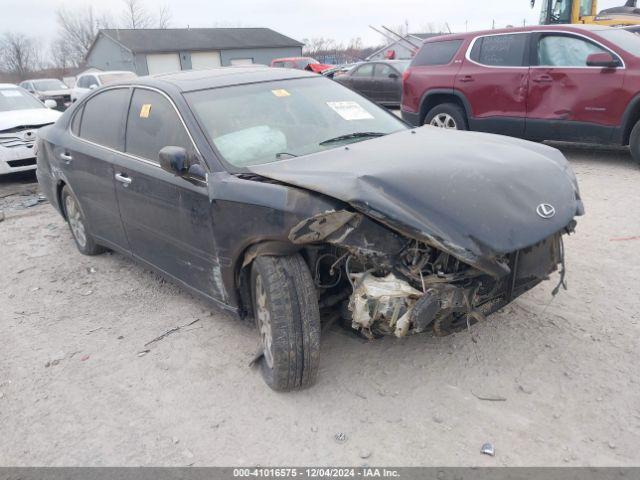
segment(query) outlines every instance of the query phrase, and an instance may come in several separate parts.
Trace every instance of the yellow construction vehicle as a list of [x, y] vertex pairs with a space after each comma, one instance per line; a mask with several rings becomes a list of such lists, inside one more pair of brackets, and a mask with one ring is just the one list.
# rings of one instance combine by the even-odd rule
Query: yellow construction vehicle
[[[625, 5], [620, 7], [611, 8], [598, 12], [597, 7], [597, 0], [543, 0], [540, 20], [540, 24], [544, 25], [555, 24], [595, 24], [613, 26], [617, 26], [640, 25], [640, 8], [637, 8], [637, 0], [627, 0]], [[534, 7], [536, 0], [531, 0], [531, 6]]]

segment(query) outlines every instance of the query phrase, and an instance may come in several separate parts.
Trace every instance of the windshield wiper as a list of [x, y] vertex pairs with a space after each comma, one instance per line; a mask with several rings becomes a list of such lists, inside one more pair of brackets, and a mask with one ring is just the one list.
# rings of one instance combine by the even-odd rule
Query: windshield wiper
[[354, 139], [359, 139], [379, 137], [387, 134], [380, 132], [355, 132], [353, 133], [347, 134], [339, 136], [323, 141], [318, 144], [321, 146], [342, 141]]

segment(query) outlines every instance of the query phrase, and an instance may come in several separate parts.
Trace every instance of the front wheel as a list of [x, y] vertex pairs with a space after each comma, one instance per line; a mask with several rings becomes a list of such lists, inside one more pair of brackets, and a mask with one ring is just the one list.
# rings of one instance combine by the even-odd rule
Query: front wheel
[[320, 344], [320, 317], [317, 297], [310, 271], [300, 254], [284, 257], [268, 256], [258, 257], [253, 263], [251, 281], [254, 314], [263, 350], [263, 355], [260, 361], [260, 369], [265, 382], [273, 389], [279, 391], [289, 391], [309, 387], [314, 381], [318, 371]]
[[433, 107], [427, 114], [424, 121], [424, 125], [429, 125], [441, 128], [460, 130], [467, 130], [466, 118], [463, 109], [458, 105], [451, 103], [445, 103]]
[[86, 227], [86, 221], [76, 198], [66, 184], [61, 191], [61, 201], [65, 216], [77, 247], [80, 252], [85, 255], [97, 255], [104, 252], [104, 248], [96, 244], [93, 238], [88, 231]]
[[640, 121], [638, 121], [633, 128], [630, 135], [629, 144], [630, 152], [634, 161], [640, 165]]

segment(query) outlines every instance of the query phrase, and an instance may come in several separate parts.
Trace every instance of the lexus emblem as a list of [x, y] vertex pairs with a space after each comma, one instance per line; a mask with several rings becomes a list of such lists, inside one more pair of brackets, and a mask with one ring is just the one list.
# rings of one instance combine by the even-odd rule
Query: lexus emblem
[[554, 207], [553, 206], [549, 204], [544, 203], [539, 205], [538, 205], [536, 209], [537, 214], [542, 218], [547, 219], [551, 218], [555, 215], [556, 211]]

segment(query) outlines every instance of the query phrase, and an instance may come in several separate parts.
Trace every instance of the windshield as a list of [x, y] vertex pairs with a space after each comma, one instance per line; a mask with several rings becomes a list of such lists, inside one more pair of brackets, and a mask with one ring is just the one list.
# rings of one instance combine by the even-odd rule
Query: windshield
[[33, 81], [36, 91], [40, 91], [63, 90], [68, 89], [67, 85], [58, 80], [53, 79], [47, 80], [37, 80]]
[[604, 30], [599, 30], [597, 33], [605, 39], [615, 44], [627, 52], [635, 56], [640, 56], [640, 38], [638, 35], [622, 29], [615, 29], [612, 28]]
[[30, 94], [18, 88], [10, 88], [8, 89], [0, 89], [0, 111], [24, 110], [28, 109], [45, 108], [44, 105]]
[[103, 74], [99, 75], [99, 80], [100, 78], [101, 85], [107, 85], [123, 81], [131, 80], [137, 78], [137, 74], [130, 72], [120, 72], [118, 73], [111, 73]]
[[541, 13], [540, 22], [541, 24], [554, 23], [571, 23], [571, 7], [572, 3], [571, 0], [542, 0], [544, 1]]
[[318, 152], [405, 129], [406, 125], [387, 111], [339, 84], [323, 77], [319, 77], [252, 84], [193, 92], [185, 95], [210, 141], [226, 161], [234, 167], [240, 168]]

